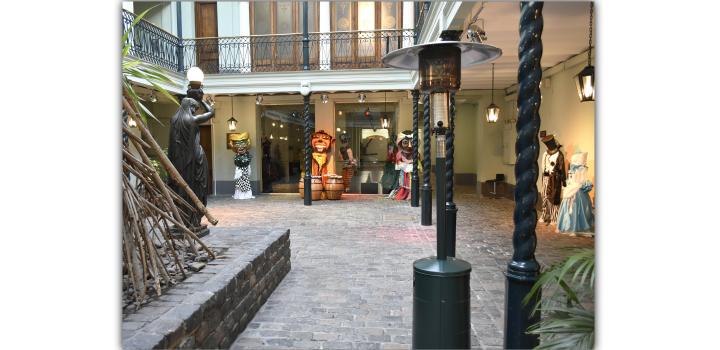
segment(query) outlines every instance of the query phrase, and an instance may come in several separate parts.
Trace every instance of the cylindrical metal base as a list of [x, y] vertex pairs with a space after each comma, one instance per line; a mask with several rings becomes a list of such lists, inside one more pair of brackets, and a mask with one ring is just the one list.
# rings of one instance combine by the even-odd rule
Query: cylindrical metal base
[[449, 202], [451, 203], [446, 203], [445, 216], [445, 234], [447, 242], [447, 257], [456, 257], [456, 224], [457, 208], [454, 202]]
[[432, 226], [432, 189], [428, 186], [424, 185], [421, 189], [422, 198], [421, 205], [421, 225], [426, 226]]
[[309, 206], [312, 204], [312, 195], [311, 180], [312, 180], [310, 176], [305, 176], [304, 179], [304, 205]]
[[412, 344], [412, 349], [469, 349], [471, 345], [470, 282], [471, 265], [465, 261], [453, 258], [445, 260], [438, 260], [435, 256], [414, 261], [413, 319]]
[[531, 335], [526, 333], [528, 327], [540, 321], [540, 314], [536, 313], [531, 317], [531, 311], [536, 304], [540, 297], [540, 293], [525, 305], [522, 301], [530, 291], [533, 285], [538, 279], [538, 273], [526, 273], [518, 271], [514, 271], [510, 268], [506, 275], [506, 294], [505, 317], [505, 330], [504, 349], [529, 349], [534, 348], [539, 345], [539, 339], [537, 335]]

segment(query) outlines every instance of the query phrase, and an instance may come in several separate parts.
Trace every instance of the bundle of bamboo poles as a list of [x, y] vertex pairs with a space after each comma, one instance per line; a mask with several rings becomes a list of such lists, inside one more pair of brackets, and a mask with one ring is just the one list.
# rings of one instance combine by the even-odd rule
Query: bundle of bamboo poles
[[[191, 229], [190, 217], [193, 211], [199, 211], [214, 225], [217, 221], [197, 197], [180, 175], [155, 140], [137, 113], [124, 97], [123, 106], [126, 113], [135, 120], [143, 138], [133, 134], [125, 123], [123, 127], [124, 139], [122, 153], [122, 188], [123, 214], [122, 233], [124, 306], [134, 304], [136, 308], [148, 300], [151, 294], [161, 295], [162, 290], [187, 277], [186, 270], [192, 262], [206, 261], [215, 258], [214, 252], [204, 244]], [[171, 178], [186, 191], [194, 203], [190, 204], [175, 193], [170, 188], [161, 178], [154, 166], [146, 150], [152, 151], [156, 156]], [[182, 239], [174, 239], [173, 232], [182, 232]]]

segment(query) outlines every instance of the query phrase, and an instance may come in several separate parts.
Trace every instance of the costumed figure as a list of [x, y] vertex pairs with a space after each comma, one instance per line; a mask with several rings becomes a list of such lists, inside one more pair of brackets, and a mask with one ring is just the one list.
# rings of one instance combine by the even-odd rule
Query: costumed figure
[[387, 146], [386, 159], [381, 180], [383, 190], [387, 190], [388, 198], [393, 198], [399, 187], [400, 171], [396, 169], [396, 157], [398, 150], [398, 145], [396, 142], [396, 134], [390, 134], [390, 136], [387, 140]]
[[[205, 153], [200, 144], [199, 125], [214, 117], [215, 111], [207, 102], [202, 100], [203, 94], [202, 89], [189, 89], [187, 97], [182, 99], [178, 110], [171, 120], [169, 135], [168, 157], [184, 180], [203, 204], [207, 206], [208, 168], [208, 164]], [[172, 190], [189, 203], [194, 203], [184, 190], [171, 178], [168, 183]], [[190, 220], [194, 230], [199, 229], [202, 214], [196, 210], [192, 214]], [[196, 111], [202, 105], [207, 113], [194, 115]]]
[[235, 184], [235, 192], [233, 196], [234, 199], [250, 199], [255, 198], [252, 194], [252, 190], [250, 182], [251, 167], [250, 166], [252, 156], [249, 152], [251, 144], [250, 138], [248, 132], [244, 132], [236, 136], [234, 134], [231, 139], [231, 146], [235, 152], [234, 163], [236, 167], [234, 176]]
[[331, 135], [327, 134], [323, 129], [312, 134], [311, 142], [312, 150], [312, 176], [322, 176], [323, 185], [325, 184], [326, 176], [328, 172], [327, 166], [329, 161], [329, 156], [334, 140]]
[[547, 225], [557, 222], [558, 212], [561, 201], [561, 197], [562, 187], [566, 186], [566, 175], [564, 155], [560, 149], [562, 146], [558, 144], [553, 135], [547, 135], [540, 140], [548, 147], [543, 155], [542, 162], [543, 169], [542, 178], [542, 213], [539, 220]]
[[411, 177], [413, 169], [412, 146], [412, 131], [406, 130], [398, 135], [396, 144], [397, 146], [397, 150], [394, 157], [395, 163], [395, 170], [399, 172], [396, 187], [388, 197], [398, 200], [405, 200], [409, 198], [411, 182]]
[[349, 144], [350, 138], [350, 134], [341, 134], [340, 138], [341, 142], [341, 147], [339, 148], [341, 160], [344, 161], [342, 177], [343, 177], [344, 189], [345, 192], [349, 192], [353, 175], [357, 166], [357, 160], [353, 156], [353, 152]]
[[562, 192], [562, 201], [558, 215], [557, 226], [559, 232], [566, 232], [583, 235], [591, 235], [594, 230], [594, 217], [592, 205], [589, 194], [593, 187], [592, 182], [587, 179], [587, 152], [583, 153], [577, 153], [572, 156], [569, 167], [567, 185]]

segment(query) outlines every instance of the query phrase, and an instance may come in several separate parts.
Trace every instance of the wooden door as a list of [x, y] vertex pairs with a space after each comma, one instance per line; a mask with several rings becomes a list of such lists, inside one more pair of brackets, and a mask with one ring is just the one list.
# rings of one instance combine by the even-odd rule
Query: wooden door
[[216, 2], [195, 2], [195, 33], [196, 38], [205, 38], [196, 40], [196, 52], [197, 66], [206, 73], [218, 73], [219, 69], [218, 63], [219, 53], [217, 35], [218, 37], [217, 20], [217, 7]]
[[214, 194], [213, 185], [214, 181], [213, 170], [213, 165], [212, 140], [211, 125], [200, 125], [200, 144], [204, 151], [206, 156], [208, 165], [207, 190], [208, 195]]

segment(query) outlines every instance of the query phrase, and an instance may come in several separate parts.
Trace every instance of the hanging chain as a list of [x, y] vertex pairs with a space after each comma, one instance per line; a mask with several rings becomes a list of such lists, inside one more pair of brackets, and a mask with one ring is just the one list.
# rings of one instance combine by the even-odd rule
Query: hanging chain
[[494, 63], [492, 63], [492, 71], [491, 88], [491, 104], [494, 104]]
[[593, 15], [594, 3], [592, 0], [590, 3], [589, 29], [589, 33], [588, 50], [588, 66], [592, 65], [591, 64], [591, 60], [592, 40], [593, 20]]

